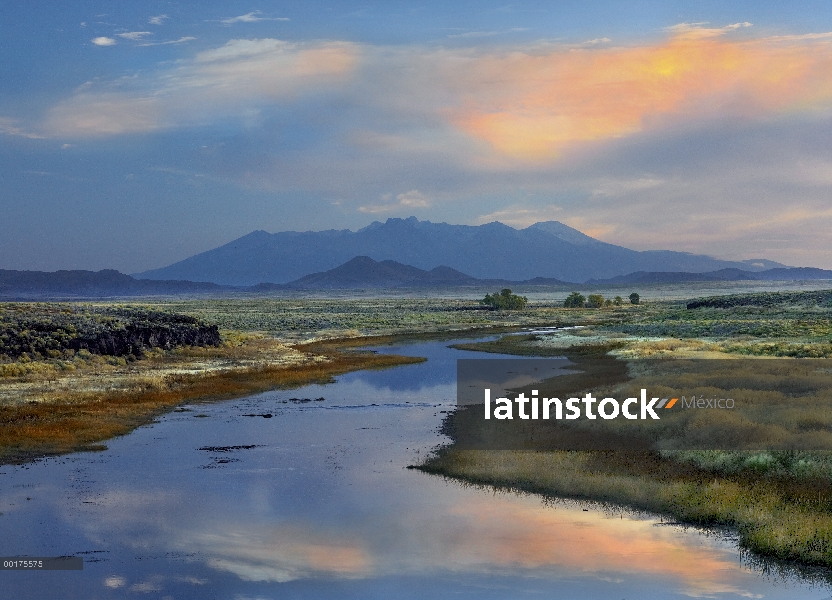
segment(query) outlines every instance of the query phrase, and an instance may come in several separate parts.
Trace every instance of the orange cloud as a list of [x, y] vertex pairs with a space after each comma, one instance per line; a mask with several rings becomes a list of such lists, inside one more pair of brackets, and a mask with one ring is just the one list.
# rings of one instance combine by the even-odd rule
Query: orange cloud
[[459, 83], [467, 90], [463, 107], [453, 112], [451, 122], [473, 137], [486, 141], [503, 154], [524, 159], [542, 159], [556, 157], [572, 144], [617, 138], [648, 129], [652, 124], [668, 117], [693, 118], [714, 115], [755, 116], [827, 106], [832, 98], [832, 48], [829, 36], [821, 36], [732, 40], [719, 35], [737, 28], [699, 30], [691, 26], [672, 29], [672, 38], [658, 45], [626, 48], [561, 50], [541, 55], [522, 53], [478, 58]]

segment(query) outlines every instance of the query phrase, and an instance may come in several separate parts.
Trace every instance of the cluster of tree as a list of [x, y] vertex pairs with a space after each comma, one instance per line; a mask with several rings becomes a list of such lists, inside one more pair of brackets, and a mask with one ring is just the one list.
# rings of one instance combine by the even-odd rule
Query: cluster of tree
[[480, 300], [480, 304], [488, 307], [494, 310], [522, 310], [527, 306], [528, 298], [514, 294], [511, 289], [506, 288], [493, 295], [487, 293], [484, 299]]
[[[623, 303], [623, 297], [617, 296], [613, 299], [606, 299], [600, 294], [590, 294], [586, 297], [577, 292], [572, 292], [564, 302], [564, 308], [598, 308], [614, 306], [621, 306]], [[639, 304], [640, 300], [640, 296], [636, 293], [631, 293], [629, 299], [631, 304]]]
[[96, 354], [119, 356], [141, 356], [144, 350], [155, 348], [168, 349], [184, 345], [217, 346], [221, 341], [217, 326], [206, 324], [193, 317], [152, 310], [121, 308], [75, 307], [57, 304], [0, 304], [0, 358], [15, 359], [26, 356], [33, 359], [67, 356], [81, 349]]

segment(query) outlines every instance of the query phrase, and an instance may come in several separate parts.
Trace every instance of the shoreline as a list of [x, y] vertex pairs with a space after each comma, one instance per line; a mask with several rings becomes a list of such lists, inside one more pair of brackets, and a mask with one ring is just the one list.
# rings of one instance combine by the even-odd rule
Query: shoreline
[[[182, 349], [173, 356], [151, 357], [131, 363], [117, 385], [101, 390], [100, 382], [113, 379], [114, 373], [100, 360], [74, 389], [57, 389], [56, 379], [37, 380], [34, 392], [27, 390], [30, 399], [0, 404], [0, 464], [23, 464], [40, 458], [76, 452], [105, 450], [107, 440], [124, 435], [187, 402], [210, 402], [227, 400], [274, 389], [291, 389], [314, 383], [329, 382], [335, 376], [358, 370], [381, 369], [422, 362], [425, 358], [361, 351], [363, 347], [392, 345], [404, 342], [484, 337], [516, 331], [523, 326], [489, 326], [440, 331], [407, 331], [397, 334], [336, 337], [297, 344], [287, 344], [275, 339], [248, 337], [245, 332], [233, 332], [244, 339], [238, 346], [218, 349], [193, 347]], [[20, 382], [4, 382], [0, 389], [6, 396], [15, 395], [14, 386]]]
[[[792, 475], [757, 473], [751, 471], [723, 472], [652, 452], [619, 450], [593, 451], [546, 450], [488, 450], [455, 448], [452, 443], [437, 451], [423, 462], [410, 468], [472, 484], [541, 495], [614, 505], [635, 511], [647, 511], [685, 525], [731, 531], [737, 535], [739, 546], [755, 556], [801, 567], [829, 569], [832, 565], [832, 478], [819, 476], [802, 478]], [[604, 354], [610, 359], [623, 365], [627, 362], [605, 354], [610, 345], [549, 349], [524, 345], [523, 336], [481, 343], [455, 345], [462, 349], [532, 356], [560, 355], [585, 366], [585, 372], [572, 376], [576, 392], [588, 380], [598, 386], [622, 383], [622, 370], [605, 368], [604, 361], [590, 360]], [[454, 422], [450, 414], [443, 425]], [[827, 571], [827, 580], [832, 581], [832, 572]]]
[[[288, 364], [278, 363], [205, 370], [201, 372], [168, 375], [160, 383], [132, 389], [109, 391], [91, 390], [73, 390], [60, 400], [0, 405], [0, 464], [22, 464], [39, 458], [81, 451], [97, 451], [107, 449], [102, 442], [126, 434], [187, 402], [211, 402], [237, 398], [274, 389], [290, 389], [310, 384], [330, 381], [335, 376], [358, 370], [381, 369], [422, 362], [424, 358], [356, 350], [361, 346], [396, 343], [396, 336], [385, 336], [328, 340], [288, 347], [303, 355], [302, 359]], [[148, 365], [139, 364], [134, 376], [139, 379], [153, 367], [148, 358]]]
[[[227, 330], [229, 343], [220, 348], [183, 348], [114, 368], [97, 358], [75, 374], [27, 380], [28, 396], [15, 392], [23, 380], [3, 382], [0, 391], [13, 400], [0, 405], [0, 464], [19, 464], [52, 455], [105, 449], [106, 440], [123, 435], [184, 403], [220, 401], [274, 389], [287, 389], [329, 380], [336, 375], [358, 370], [390, 367], [419, 362], [425, 359], [360, 350], [368, 347], [429, 340], [455, 340], [495, 336], [517, 332], [533, 326], [615, 323], [624, 316], [617, 311], [571, 311], [560, 309], [554, 319], [538, 315], [524, 323], [465, 326], [442, 330], [428, 328], [360, 335], [349, 334], [295, 343], [241, 330]], [[730, 476], [692, 464], [654, 455], [644, 463], [639, 457], [585, 452], [460, 451], [450, 447], [414, 468], [471, 483], [558, 497], [613, 504], [668, 516], [683, 524], [736, 531], [742, 547], [757, 556], [828, 569], [832, 564], [832, 477], [801, 480], [738, 473]], [[542, 345], [536, 335], [513, 335], [487, 341], [463, 341], [454, 348], [533, 356], [565, 356], [589, 368], [570, 376], [577, 389], [590, 382], [618, 385], [628, 356], [709, 355], [709, 347], [696, 340], [660, 341], [627, 339], [582, 329], [580, 333], [564, 332], [558, 342], [582, 345]], [[73, 381], [77, 390], [63, 384]], [[132, 387], [124, 382], [133, 376]]]

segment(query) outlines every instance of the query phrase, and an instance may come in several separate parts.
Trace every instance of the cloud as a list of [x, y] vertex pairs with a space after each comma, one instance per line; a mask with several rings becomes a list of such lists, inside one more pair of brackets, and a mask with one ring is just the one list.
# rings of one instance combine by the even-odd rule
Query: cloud
[[[828, 130], [832, 106], [832, 33], [762, 37], [742, 24], [716, 28], [684, 23], [658, 41], [619, 47], [605, 42], [570, 45], [542, 43], [495, 47], [378, 46], [343, 42], [296, 43], [275, 39], [235, 39], [132, 77], [88, 84], [50, 108], [33, 134], [78, 140], [216, 125], [237, 125], [240, 143], [199, 157], [201, 170], [247, 189], [339, 199], [342, 215], [415, 212], [456, 222], [502, 221], [519, 226], [554, 218], [612, 242], [640, 249], [673, 248], [728, 257], [765, 255], [783, 262], [832, 267], [832, 256], [826, 247], [805, 244], [806, 232], [825, 240], [824, 227], [831, 228], [832, 144], [820, 133]], [[3, 132], [13, 135], [16, 124], [6, 121]]]
[[557, 220], [562, 217], [563, 211], [563, 207], [552, 205], [541, 207], [525, 207], [518, 205], [512, 205], [512, 206], [477, 217], [476, 222], [482, 224], [498, 221], [516, 228], [524, 228], [538, 222], [553, 220]]
[[198, 38], [191, 36], [185, 36], [176, 40], [172, 40], [160, 42], [150, 42], [139, 44], [137, 46], [143, 47], [164, 45], [179, 44], [189, 42]]
[[[541, 174], [524, 182], [527, 189], [540, 188], [528, 201], [479, 218], [480, 223], [496, 219], [522, 227], [543, 217], [553, 189], [563, 193], [553, 204], [559, 210], [552, 217], [601, 240], [639, 250], [671, 249], [711, 255], [727, 259], [758, 258], [762, 256], [788, 264], [829, 268], [832, 264], [829, 248], [819, 244], [807, 244], [805, 240], [821, 240], [832, 226], [832, 203], [829, 192], [832, 185], [832, 145], [810, 130], [819, 128], [815, 119], [766, 127], [724, 124], [705, 131], [678, 133], [671, 136], [657, 132], [637, 143], [623, 140], [603, 154], [595, 154], [591, 163], [571, 168], [547, 179]], [[644, 174], [645, 165], [650, 165], [652, 172]]]
[[665, 28], [677, 39], [696, 40], [724, 35], [741, 28], [753, 26], [748, 22], [741, 22], [718, 28], [711, 28], [703, 27], [704, 23], [684, 23]]
[[[251, 109], [258, 105], [288, 100], [304, 90], [312, 90], [349, 76], [358, 58], [358, 49], [354, 44], [326, 42], [311, 44], [295, 44], [274, 40], [231, 40], [225, 46], [197, 54], [192, 60], [182, 62], [145, 79], [133, 78], [96, 89], [86, 85], [78, 93], [49, 109], [42, 127], [51, 135], [82, 137], [150, 132], [178, 127], [199, 125], [226, 118], [231, 114], [250, 119]], [[171, 43], [181, 43], [194, 38], [182, 38]]]
[[150, 97], [131, 97], [125, 94], [112, 93], [108, 94], [80, 94], [51, 110], [44, 127], [54, 136], [115, 135], [121, 134], [157, 131], [165, 126], [165, 116], [159, 99]]
[[204, 63], [220, 61], [232, 61], [240, 59], [251, 59], [255, 57], [264, 57], [267, 61], [269, 56], [275, 53], [289, 52], [298, 46], [292, 43], [270, 38], [263, 39], [235, 39], [218, 48], [201, 52], [194, 58], [197, 63]]
[[[791, 41], [781, 39], [723, 40], [713, 31], [686, 25], [676, 29], [670, 40], [651, 46], [560, 50], [544, 53], [528, 51], [471, 58], [466, 73], [455, 73], [460, 95], [466, 99], [462, 106], [449, 110], [455, 124], [468, 134], [485, 141], [503, 155], [526, 161], [556, 159], [572, 146], [625, 137], [675, 121], [718, 117], [757, 118], [791, 111], [826, 110], [832, 106], [832, 88], [827, 84], [832, 68], [832, 49], [826, 39]], [[718, 30], [721, 37], [741, 24]]]
[[[426, 208], [431, 206], [432, 200], [430, 197], [417, 190], [411, 190], [411, 191], [399, 194], [396, 197], [398, 202], [394, 203], [385, 202], [384, 204], [359, 206], [358, 210], [363, 213], [374, 214], [392, 212], [417, 208]], [[383, 200], [389, 200], [392, 195], [387, 194], [382, 197]]]
[[640, 177], [642, 178], [629, 179], [602, 178], [595, 187], [591, 191], [592, 195], [616, 197], [626, 193], [637, 192], [657, 187], [662, 185], [663, 180], [651, 177]]
[[530, 28], [516, 27], [502, 30], [474, 31], [469, 31], [461, 33], [447, 35], [448, 38], [481, 38], [528, 31]]
[[104, 581], [104, 585], [109, 588], [113, 589], [117, 589], [125, 586], [127, 581], [124, 577], [118, 576], [108, 576]]
[[[163, 97], [162, 106], [177, 104], [163, 99], [191, 90], [197, 78], [203, 91], [227, 90], [237, 84], [236, 99], [244, 103], [261, 100], [264, 87], [275, 87], [304, 78], [297, 71], [337, 74], [361, 68], [361, 77], [350, 90], [339, 77], [329, 78], [329, 92], [345, 95], [343, 100], [407, 120], [422, 119], [421, 127], [427, 124], [466, 136], [486, 151], [473, 158], [486, 168], [534, 166], [561, 158], [568, 150], [611, 141], [671, 125], [716, 117], [756, 119], [792, 112], [832, 109], [832, 38], [735, 38], [730, 34], [747, 25], [740, 23], [720, 28], [707, 28], [693, 23], [671, 27], [669, 38], [657, 44], [610, 48], [603, 37], [575, 47], [529, 45], [494, 51], [475, 48], [438, 49], [425, 47], [391, 48], [339, 42], [295, 44], [275, 39], [236, 39], [159, 72], [156, 78], [147, 80], [147, 97]], [[141, 45], [185, 43], [191, 36]], [[197, 106], [215, 101], [210, 95], [191, 99]], [[253, 12], [232, 19], [266, 19]]]
[[262, 12], [258, 10], [234, 17], [231, 17], [219, 20], [222, 24], [229, 25], [239, 23], [251, 23], [263, 21], [288, 21], [290, 18], [282, 17], [262, 17]]
[[474, 38], [489, 37], [499, 35], [504, 32], [498, 31], [471, 31], [457, 34], [450, 34], [446, 36], [449, 38]]
[[116, 44], [116, 40], [112, 38], [108, 37], [96, 37], [91, 40], [94, 45], [101, 46], [112, 46]]
[[411, 191], [397, 195], [397, 200], [399, 200], [400, 205], [404, 207], [423, 208], [430, 206], [431, 201], [429, 197], [416, 190], [411, 190]]
[[153, 16], [148, 19], [148, 24], [158, 25], [162, 25], [165, 20], [169, 19], [168, 15], [164, 14], [160, 14], [162, 15]]
[[16, 122], [14, 119], [6, 117], [0, 117], [0, 135], [7, 135], [32, 139], [43, 139], [45, 136], [29, 131], [17, 126]]
[[148, 35], [152, 35], [152, 32], [142, 31], [135, 31], [131, 32], [128, 32], [117, 34], [119, 37], [133, 41], [137, 41], [142, 39], [143, 37]]

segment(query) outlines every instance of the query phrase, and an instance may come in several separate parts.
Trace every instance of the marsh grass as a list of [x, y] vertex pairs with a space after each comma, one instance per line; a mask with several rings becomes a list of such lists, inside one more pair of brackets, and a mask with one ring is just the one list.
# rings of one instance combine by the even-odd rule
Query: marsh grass
[[[726, 527], [737, 532], [741, 546], [760, 556], [832, 568], [832, 452], [821, 450], [736, 450], [622, 449], [597, 451], [466, 448], [464, 444], [455, 443], [440, 450], [418, 467], [425, 471], [474, 483], [555, 496], [610, 503], [662, 514], [680, 522], [707, 527]], [[606, 343], [564, 347], [561, 343], [541, 344], [541, 336], [506, 336], [498, 340], [460, 345], [466, 349], [529, 356], [566, 356], [585, 372], [554, 378], [560, 390], [576, 396], [587, 390], [620, 398], [625, 389], [647, 387], [653, 395], [686, 393], [714, 397], [733, 397], [744, 390], [758, 400], [741, 413], [723, 414], [690, 411], [674, 424], [673, 436], [697, 435], [697, 444], [761, 437], [765, 446], [776, 440], [793, 442], [805, 434], [824, 439], [827, 447], [832, 426], [832, 371], [826, 361], [746, 359], [723, 353], [724, 360], [691, 360], [690, 356], [714, 356], [714, 342], [688, 339], [631, 340], [616, 338]], [[459, 437], [459, 423], [468, 409], [446, 418], [446, 433]], [[585, 331], [583, 337], [595, 340], [596, 333]], [[663, 357], [667, 360], [644, 360], [644, 356]]]
[[551, 325], [564, 326], [590, 322], [625, 322], [641, 308], [628, 306], [611, 309], [563, 309], [562, 302], [546, 301], [530, 301], [523, 310], [499, 311], [489, 310], [474, 300], [435, 298], [364, 298], [308, 299], [254, 298], [230, 300], [195, 300], [148, 303], [142, 306], [155, 310], [168, 310], [192, 316], [219, 325], [222, 330], [259, 331], [284, 340], [311, 340], [357, 336], [378, 336], [436, 332], [477, 330]]
[[[259, 343], [245, 344], [225, 349], [185, 348], [177, 353], [180, 358], [223, 361], [209, 369], [183, 360], [173, 363], [179, 369], [167, 369], [158, 374], [150, 371], [151, 360], [145, 361], [131, 373], [118, 380], [119, 386], [112, 385], [112, 378], [102, 386], [94, 387], [88, 379], [73, 389], [55, 388], [41, 394], [37, 400], [10, 403], [0, 406], [0, 463], [23, 462], [38, 456], [101, 448], [100, 442], [126, 433], [184, 402], [219, 400], [280, 388], [292, 388], [314, 383], [328, 383], [336, 375], [359, 369], [376, 369], [424, 361], [420, 358], [355, 351], [349, 343], [343, 352], [334, 342], [324, 346], [275, 349], [275, 340], [260, 340]], [[268, 361], [263, 356], [274, 359], [276, 350], [282, 350], [283, 361]], [[92, 374], [92, 382], [100, 382], [102, 375]], [[193, 366], [192, 372], [181, 367]]]

